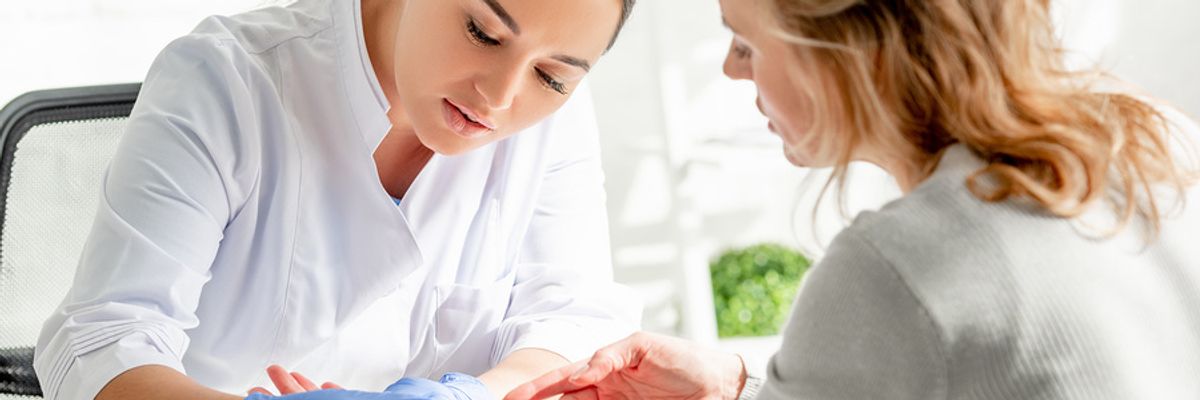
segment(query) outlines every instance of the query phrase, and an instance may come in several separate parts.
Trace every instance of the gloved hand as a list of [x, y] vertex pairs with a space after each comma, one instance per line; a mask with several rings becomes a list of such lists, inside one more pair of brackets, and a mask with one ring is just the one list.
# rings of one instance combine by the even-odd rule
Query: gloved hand
[[392, 384], [382, 392], [368, 392], [339, 389], [330, 389], [304, 392], [278, 397], [274, 397], [258, 393], [252, 393], [244, 400], [265, 400], [269, 399], [292, 400], [490, 400], [494, 398], [485, 386], [479, 380], [472, 376], [459, 373], [448, 373], [438, 382], [420, 378], [404, 378]]
[[[430, 399], [449, 400], [490, 400], [494, 398], [484, 384], [476, 378], [470, 375], [452, 372], [443, 375], [439, 382], [416, 378], [404, 378], [388, 387], [385, 392]], [[406, 400], [410, 397], [402, 397]]]

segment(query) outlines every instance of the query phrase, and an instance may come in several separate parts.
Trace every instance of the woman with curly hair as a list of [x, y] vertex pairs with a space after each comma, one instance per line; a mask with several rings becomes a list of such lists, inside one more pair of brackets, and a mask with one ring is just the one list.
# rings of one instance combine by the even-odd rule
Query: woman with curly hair
[[702, 350], [676, 339], [639, 333], [598, 352], [589, 360], [559, 369], [511, 392], [509, 400], [568, 393], [564, 398], [663, 398], [862, 399], [1200, 399], [1200, 317], [1200, 208], [1184, 200], [1197, 200], [1194, 149], [1195, 125], [1182, 115], [1148, 99], [1110, 90], [1103, 76], [1067, 71], [1050, 21], [1048, 0], [721, 0], [724, 17], [735, 36], [724, 70], [731, 78], [752, 80], [759, 89], [759, 106], [783, 140], [786, 157], [797, 166], [834, 168], [830, 187], [839, 188], [850, 161], [873, 162], [892, 175], [906, 194], [878, 211], [863, 213], [831, 243], [827, 254], [806, 276], [778, 350], [764, 375], [746, 370], [738, 356]]

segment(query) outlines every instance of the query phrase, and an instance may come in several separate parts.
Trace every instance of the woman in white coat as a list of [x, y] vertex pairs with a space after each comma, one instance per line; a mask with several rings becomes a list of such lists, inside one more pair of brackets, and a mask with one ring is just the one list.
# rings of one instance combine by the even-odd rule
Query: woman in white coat
[[452, 370], [479, 377], [487, 391], [499, 393], [550, 368], [578, 358], [635, 329], [639, 306], [611, 280], [604, 196], [595, 125], [581, 80], [614, 40], [634, 0], [301, 0], [291, 5], [204, 20], [192, 33], [171, 43], [153, 63], [103, 184], [100, 207], [71, 291], [46, 323], [36, 349], [35, 368], [47, 399], [220, 399], [267, 382], [262, 368], [275, 363], [353, 388], [379, 390], [402, 376], [437, 377]]

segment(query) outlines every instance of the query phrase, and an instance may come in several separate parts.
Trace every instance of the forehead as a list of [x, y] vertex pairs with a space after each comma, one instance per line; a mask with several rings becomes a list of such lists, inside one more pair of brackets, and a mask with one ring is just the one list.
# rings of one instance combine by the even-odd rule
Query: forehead
[[[522, 39], [527, 35], [541, 42], [570, 50], [603, 52], [616, 29], [621, 15], [623, 0], [492, 0], [506, 10], [520, 27]], [[477, 3], [487, 8], [485, 0], [462, 0]]]
[[762, 4], [764, 0], [719, 0], [722, 17], [726, 23], [739, 34], [746, 35], [757, 30], [765, 21], [761, 20], [759, 13], [764, 8]]

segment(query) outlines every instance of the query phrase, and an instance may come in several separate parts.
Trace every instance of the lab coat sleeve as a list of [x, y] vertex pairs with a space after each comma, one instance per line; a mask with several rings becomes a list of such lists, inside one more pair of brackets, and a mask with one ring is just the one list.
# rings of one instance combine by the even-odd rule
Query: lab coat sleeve
[[613, 281], [603, 174], [600, 163], [599, 139], [589, 91], [583, 86], [555, 116], [551, 133], [550, 162], [538, 193], [536, 206], [517, 259], [517, 273], [507, 314], [499, 329], [491, 361], [493, 366], [517, 349], [538, 348], [554, 352], [573, 362], [590, 356], [600, 347], [623, 338], [639, 327], [641, 303], [630, 289]]
[[198, 325], [195, 310], [225, 227], [234, 207], [231, 171], [234, 133], [242, 129], [235, 114], [246, 107], [244, 93], [237, 93], [237, 74], [220, 43], [212, 39], [185, 37], [170, 44], [153, 63], [117, 150], [103, 178], [99, 194], [99, 206], [78, 265], [73, 285], [57, 310], [45, 321], [35, 352], [34, 366], [46, 399], [92, 399], [114, 377], [131, 368], [154, 364], [184, 371], [181, 360], [189, 342], [185, 331]]

